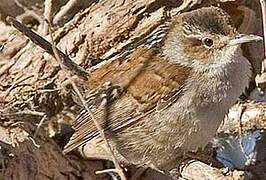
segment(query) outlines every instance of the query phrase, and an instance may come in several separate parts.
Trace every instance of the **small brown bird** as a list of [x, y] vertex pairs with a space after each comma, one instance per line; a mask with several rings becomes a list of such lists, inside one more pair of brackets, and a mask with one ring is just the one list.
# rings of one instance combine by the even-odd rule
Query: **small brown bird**
[[[242, 43], [262, 40], [260, 36], [240, 34], [236, 32], [232, 25], [228, 14], [218, 7], [206, 7], [178, 15], [169, 22], [166, 22], [144, 39], [143, 43], [134, 49], [132, 54], [128, 57], [123, 56], [114, 60], [101, 65], [90, 74], [88, 83], [89, 92], [87, 102], [94, 116], [101, 125], [117, 157], [121, 162], [139, 165], [146, 165], [163, 170], [168, 170], [170, 164], [185, 152], [194, 151], [203, 148], [214, 136], [218, 127], [231, 106], [232, 106], [248, 84], [251, 73], [250, 63], [242, 54], [240, 47]], [[73, 125], [75, 132], [66, 146], [64, 152], [68, 152], [79, 146], [85, 146], [87, 156], [91, 154], [91, 158], [110, 159], [110, 155], [103, 148], [103, 142], [88, 112], [82, 110], [76, 119]]]

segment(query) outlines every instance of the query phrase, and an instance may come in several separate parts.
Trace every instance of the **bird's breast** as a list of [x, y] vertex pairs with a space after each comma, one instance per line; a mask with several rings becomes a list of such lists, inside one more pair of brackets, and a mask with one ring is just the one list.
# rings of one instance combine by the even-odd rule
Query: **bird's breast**
[[[214, 136], [222, 120], [223, 120], [229, 109], [237, 100], [248, 84], [251, 73], [250, 65], [247, 59], [243, 56], [239, 56], [238, 60], [229, 64], [221, 69], [215, 69], [211, 70], [207, 73], [198, 74], [198, 77], [192, 77], [188, 80], [182, 96], [177, 102], [170, 107], [166, 113], [168, 113], [169, 121], [172, 121], [172, 126], [176, 124], [176, 130], [172, 142], [176, 142], [176, 148], [180, 147], [185, 150], [191, 151], [195, 151], [199, 148], [203, 148]], [[181, 131], [184, 134], [180, 134]]]

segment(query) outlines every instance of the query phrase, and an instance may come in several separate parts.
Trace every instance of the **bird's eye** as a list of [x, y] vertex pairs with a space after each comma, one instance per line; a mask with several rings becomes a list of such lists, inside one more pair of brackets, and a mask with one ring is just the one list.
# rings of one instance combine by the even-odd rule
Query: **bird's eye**
[[205, 37], [207, 38], [203, 38], [202, 41], [203, 45], [208, 48], [211, 48], [213, 45], [213, 40], [211, 38]]

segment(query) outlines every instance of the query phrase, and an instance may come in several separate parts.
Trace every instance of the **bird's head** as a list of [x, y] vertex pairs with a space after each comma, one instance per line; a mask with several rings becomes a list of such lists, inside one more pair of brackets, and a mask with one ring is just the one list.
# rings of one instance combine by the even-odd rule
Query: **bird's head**
[[231, 22], [229, 15], [222, 9], [215, 7], [206, 7], [178, 15], [170, 24], [162, 46], [163, 55], [167, 57], [171, 62], [175, 62], [190, 66], [193, 65], [197, 66], [202, 65], [214, 65], [227, 63], [233, 61], [237, 58], [237, 52], [241, 52], [238, 47], [243, 43], [254, 41], [262, 40], [262, 38], [254, 35], [240, 34], [236, 31]]

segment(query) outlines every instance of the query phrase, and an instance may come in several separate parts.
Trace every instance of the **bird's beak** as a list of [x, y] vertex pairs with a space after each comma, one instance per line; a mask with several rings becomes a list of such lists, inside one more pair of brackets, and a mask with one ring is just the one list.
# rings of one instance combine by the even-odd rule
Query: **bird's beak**
[[239, 34], [236, 36], [235, 37], [235, 38], [230, 40], [228, 45], [231, 46], [237, 45], [241, 44], [255, 41], [255, 42], [263, 40], [263, 38], [259, 36], [255, 35]]

